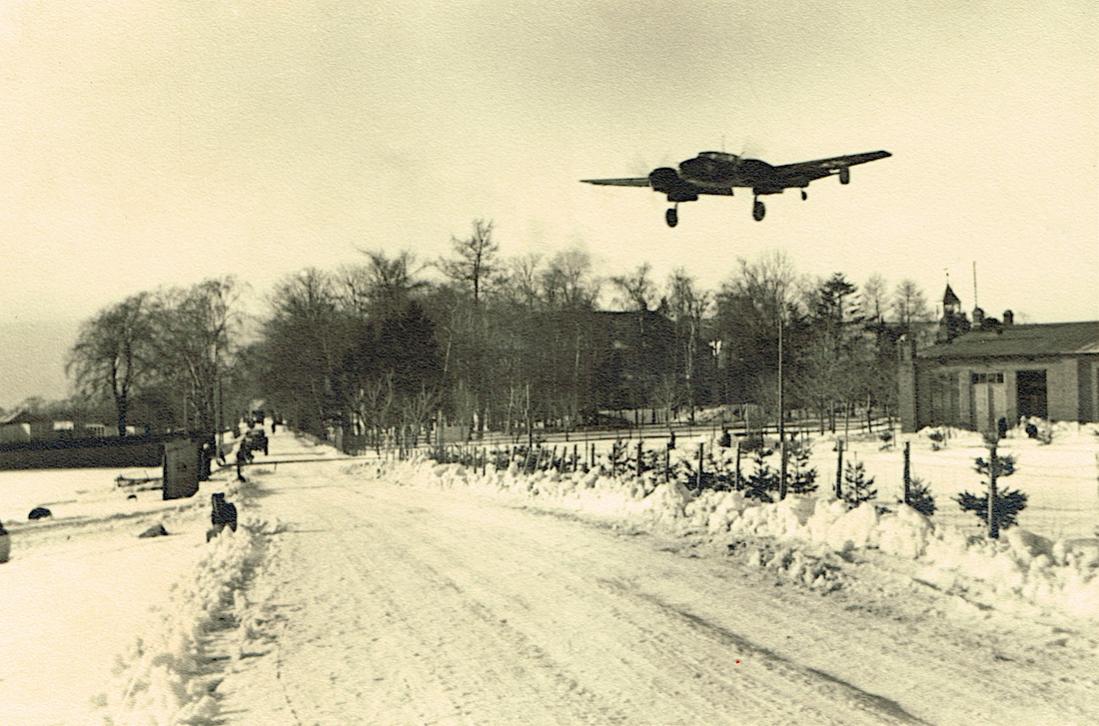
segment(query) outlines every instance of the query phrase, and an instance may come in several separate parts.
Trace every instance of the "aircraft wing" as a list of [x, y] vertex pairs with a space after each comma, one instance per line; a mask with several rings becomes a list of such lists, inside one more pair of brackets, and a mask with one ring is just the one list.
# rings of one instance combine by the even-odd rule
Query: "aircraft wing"
[[648, 177], [642, 177], [640, 178], [623, 178], [601, 179], [585, 179], [580, 181], [590, 184], [614, 186], [637, 187], [650, 187], [650, 181]]
[[807, 181], [820, 178], [834, 174], [847, 167], [889, 157], [892, 153], [882, 150], [797, 163], [775, 166], [775, 172], [782, 177], [793, 179], [801, 179]]

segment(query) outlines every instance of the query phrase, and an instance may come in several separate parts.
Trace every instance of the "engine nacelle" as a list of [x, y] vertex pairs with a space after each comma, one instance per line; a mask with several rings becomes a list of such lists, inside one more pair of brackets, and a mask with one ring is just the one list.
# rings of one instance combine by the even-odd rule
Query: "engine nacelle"
[[682, 202], [695, 201], [699, 198], [697, 191], [690, 183], [685, 181], [680, 177], [675, 169], [668, 167], [661, 167], [652, 171], [649, 176], [650, 185], [653, 190], [667, 195], [669, 202]]
[[850, 183], [850, 171], [849, 167], [844, 167], [840, 169], [839, 176], [840, 183], [845, 185]]

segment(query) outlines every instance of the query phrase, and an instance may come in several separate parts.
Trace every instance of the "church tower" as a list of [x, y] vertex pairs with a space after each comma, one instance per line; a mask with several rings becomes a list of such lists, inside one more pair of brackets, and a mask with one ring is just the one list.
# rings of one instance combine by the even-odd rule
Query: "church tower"
[[949, 342], [959, 335], [969, 331], [970, 323], [965, 314], [961, 309], [961, 302], [950, 286], [948, 281], [943, 295], [942, 308], [943, 312], [939, 324], [939, 330], [936, 338], [937, 342]]

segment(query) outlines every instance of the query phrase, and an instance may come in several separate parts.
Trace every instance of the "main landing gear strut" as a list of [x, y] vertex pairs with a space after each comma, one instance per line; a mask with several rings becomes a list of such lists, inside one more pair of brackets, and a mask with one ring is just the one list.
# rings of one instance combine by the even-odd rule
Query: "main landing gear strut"
[[758, 222], [763, 220], [766, 213], [766, 209], [764, 203], [757, 198], [754, 199], [752, 215], [754, 220]]
[[677, 211], [678, 203], [676, 205], [666, 211], [666, 222], [669, 227], [673, 228], [677, 226], [678, 222], [678, 215]]

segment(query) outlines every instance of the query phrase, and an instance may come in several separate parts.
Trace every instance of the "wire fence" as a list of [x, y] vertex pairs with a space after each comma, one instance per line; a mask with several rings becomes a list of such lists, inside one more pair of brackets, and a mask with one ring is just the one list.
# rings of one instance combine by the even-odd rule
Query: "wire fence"
[[[1019, 526], [1052, 539], [1095, 537], [1099, 523], [1099, 437], [1046, 446], [1034, 440], [1014, 438], [1000, 441], [1000, 456], [1010, 455], [1016, 458], [1016, 472], [998, 482], [1001, 489], [1021, 489], [1028, 497], [1027, 507], [1018, 517]], [[894, 432], [883, 441], [884, 422], [878, 422], [872, 431], [854, 429], [843, 450], [843, 465], [860, 461], [876, 492], [875, 501], [886, 505], [901, 502], [904, 496], [904, 441], [910, 441], [910, 476], [926, 484], [936, 503], [935, 520], [974, 534], [983, 533], [983, 525], [973, 513], [962, 511], [955, 498], [966, 490], [979, 495], [985, 490], [981, 475], [975, 471], [975, 458], [989, 456], [985, 447], [972, 437], [935, 442], [909, 435], [902, 437]], [[627, 443], [629, 452], [664, 452], [675, 445], [668, 458], [672, 461], [697, 461], [699, 444], [712, 454], [717, 447], [727, 449], [723, 456], [762, 432], [730, 428], [729, 447], [717, 446], [723, 428], [711, 424], [692, 427], [638, 427], [633, 429], [551, 433], [537, 438], [530, 454], [539, 469], [554, 466], [567, 470], [573, 464], [573, 450], [583, 452], [579, 460], [590, 466], [597, 457], [607, 458], [617, 442]], [[502, 460], [491, 452], [512, 454], [526, 445], [526, 437], [498, 435], [472, 443], [446, 445], [446, 459], [485, 462]], [[817, 472], [818, 494], [834, 492], [840, 460], [835, 439], [809, 436], [812, 447], [809, 463]], [[421, 440], [416, 447], [380, 451], [381, 458], [395, 458], [415, 451], [438, 452], [438, 445]], [[745, 477], [755, 470], [749, 456], [744, 454], [742, 464]], [[802, 429], [802, 435], [817, 433], [814, 425]], [[770, 455], [768, 465], [777, 467], [777, 454]], [[710, 465], [706, 456], [702, 467]]]

